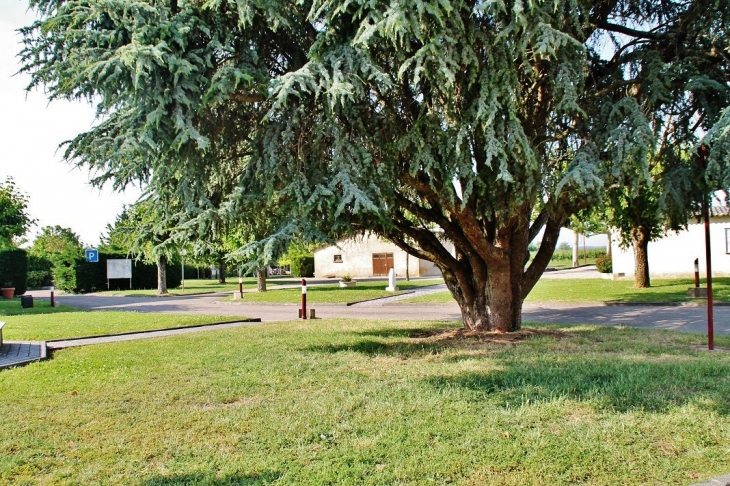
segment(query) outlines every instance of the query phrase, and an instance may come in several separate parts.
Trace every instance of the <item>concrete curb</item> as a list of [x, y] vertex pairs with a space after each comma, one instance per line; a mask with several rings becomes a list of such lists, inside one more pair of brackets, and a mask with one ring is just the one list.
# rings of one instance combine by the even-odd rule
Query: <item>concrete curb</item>
[[391, 299], [394, 297], [398, 297], [416, 293], [416, 290], [406, 291], [400, 292], [395, 295], [391, 295], [356, 301], [346, 303], [345, 306], [352, 306], [360, 303], [377, 301], [387, 299]]
[[126, 337], [138, 335], [141, 340], [146, 336], [152, 334], [158, 334], [170, 331], [192, 330], [214, 326], [220, 326], [228, 324], [255, 322], [261, 322], [261, 318], [249, 318], [245, 319], [241, 319], [189, 326], [182, 326], [156, 329], [139, 331], [132, 331], [120, 333], [96, 335], [59, 339], [49, 340], [44, 343], [48, 349], [53, 350], [64, 349], [68, 346], [58, 346], [57, 343], [80, 341], [85, 340], [102, 339], [120, 337]]

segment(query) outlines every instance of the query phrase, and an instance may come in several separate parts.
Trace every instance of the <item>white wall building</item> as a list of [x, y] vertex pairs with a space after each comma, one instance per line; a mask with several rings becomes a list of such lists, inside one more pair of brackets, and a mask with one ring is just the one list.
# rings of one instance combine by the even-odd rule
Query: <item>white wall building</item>
[[[694, 276], [694, 260], [698, 258], [701, 279], [706, 277], [706, 260], [704, 224], [693, 221], [687, 229], [678, 233], [670, 232], [664, 237], [648, 244], [649, 271], [652, 278], [690, 277]], [[710, 239], [712, 272], [713, 276], [730, 276], [730, 207], [716, 207], [712, 208], [710, 222]], [[613, 272], [614, 277], [633, 277], [635, 272], [633, 248], [621, 249], [615, 236], [612, 240], [612, 250]]]
[[398, 277], [406, 277], [406, 271], [410, 277], [425, 276], [441, 276], [440, 270], [430, 261], [422, 260], [408, 254], [393, 243], [382, 240], [375, 235], [369, 233], [364, 236], [338, 241], [336, 245], [324, 247], [314, 252], [315, 277], [320, 278], [341, 277], [345, 275], [349, 275], [354, 278], [358, 277], [387, 276], [390, 268], [394, 268]]

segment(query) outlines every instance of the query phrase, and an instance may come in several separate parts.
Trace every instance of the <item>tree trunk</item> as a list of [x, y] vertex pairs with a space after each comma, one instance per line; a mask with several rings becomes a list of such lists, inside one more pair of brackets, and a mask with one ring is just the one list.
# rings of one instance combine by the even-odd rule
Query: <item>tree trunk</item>
[[267, 292], [266, 283], [266, 268], [256, 268], [257, 286], [257, 292]]
[[645, 227], [641, 226], [632, 231], [635, 265], [635, 288], [646, 288], [650, 287], [650, 282], [648, 256], [648, 249], [649, 237], [648, 232]]
[[168, 294], [166, 279], [166, 272], [167, 258], [164, 256], [160, 256], [157, 261], [157, 295], [163, 295]]
[[218, 280], [220, 284], [225, 284], [226, 282], [226, 273], [227, 269], [226, 265], [226, 261], [223, 257], [218, 260], [218, 266], [219, 270], [218, 275]]
[[579, 236], [578, 232], [574, 230], [574, 241], [572, 251], [572, 266], [575, 268], [579, 266]]
[[607, 240], [606, 253], [608, 257], [612, 257], [612, 240], [611, 242], [612, 235], [610, 229], [606, 231]]
[[[522, 323], [521, 313], [524, 299], [537, 282], [549, 263], [556, 247], [561, 228], [567, 220], [559, 214], [553, 217], [544, 212], [533, 225], [529, 222], [530, 208], [518, 212], [503, 225], [496, 227], [485, 226], [481, 228], [470, 219], [470, 208], [465, 208], [463, 213], [453, 212], [455, 224], [451, 224], [445, 219], [443, 223], [447, 235], [454, 245], [450, 251], [430, 230], [413, 229], [408, 221], [404, 224], [410, 238], [418, 245], [414, 245], [394, 232], [387, 236], [400, 247], [411, 254], [433, 262], [442, 272], [446, 285], [459, 306], [464, 327], [469, 330], [478, 331], [512, 332], [520, 330]], [[543, 237], [534, 258], [530, 259], [528, 246], [542, 232]]]

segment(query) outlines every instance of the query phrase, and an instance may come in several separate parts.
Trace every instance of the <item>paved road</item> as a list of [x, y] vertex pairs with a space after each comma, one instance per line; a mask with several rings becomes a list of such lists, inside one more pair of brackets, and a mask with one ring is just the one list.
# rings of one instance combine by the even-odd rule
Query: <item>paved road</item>
[[[569, 304], [552, 303], [532, 304], [528, 303], [523, 306], [523, 321], [529, 322], [569, 323], [582, 324], [622, 325], [693, 332], [706, 332], [706, 306], [634, 305], [608, 305], [601, 303], [589, 303]], [[223, 294], [212, 294], [193, 296], [156, 298], [152, 297], [123, 297], [91, 295], [61, 296], [56, 299], [63, 304], [89, 310], [115, 310], [149, 312], [242, 316], [260, 318], [265, 322], [285, 321], [297, 318], [299, 305], [295, 304], [257, 304], [242, 302], [219, 302]], [[356, 318], [457, 320], [461, 317], [456, 303], [442, 304], [414, 304], [388, 303], [377, 305], [370, 304], [350, 306], [330, 304], [312, 304], [308, 308], [315, 308], [318, 318]], [[719, 306], [714, 308], [715, 322], [715, 332], [719, 334], [730, 334], [730, 306]]]

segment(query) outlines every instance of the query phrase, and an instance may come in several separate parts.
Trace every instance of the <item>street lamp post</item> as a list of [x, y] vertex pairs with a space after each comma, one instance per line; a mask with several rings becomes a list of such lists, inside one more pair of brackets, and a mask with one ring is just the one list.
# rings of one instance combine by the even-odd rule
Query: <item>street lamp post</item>
[[182, 285], [182, 291], [184, 294], [185, 288], [185, 284], [184, 263], [184, 257], [187, 253], [186, 249], [181, 249], [180, 253], [182, 258], [181, 257], [182, 262], [181, 265]]

